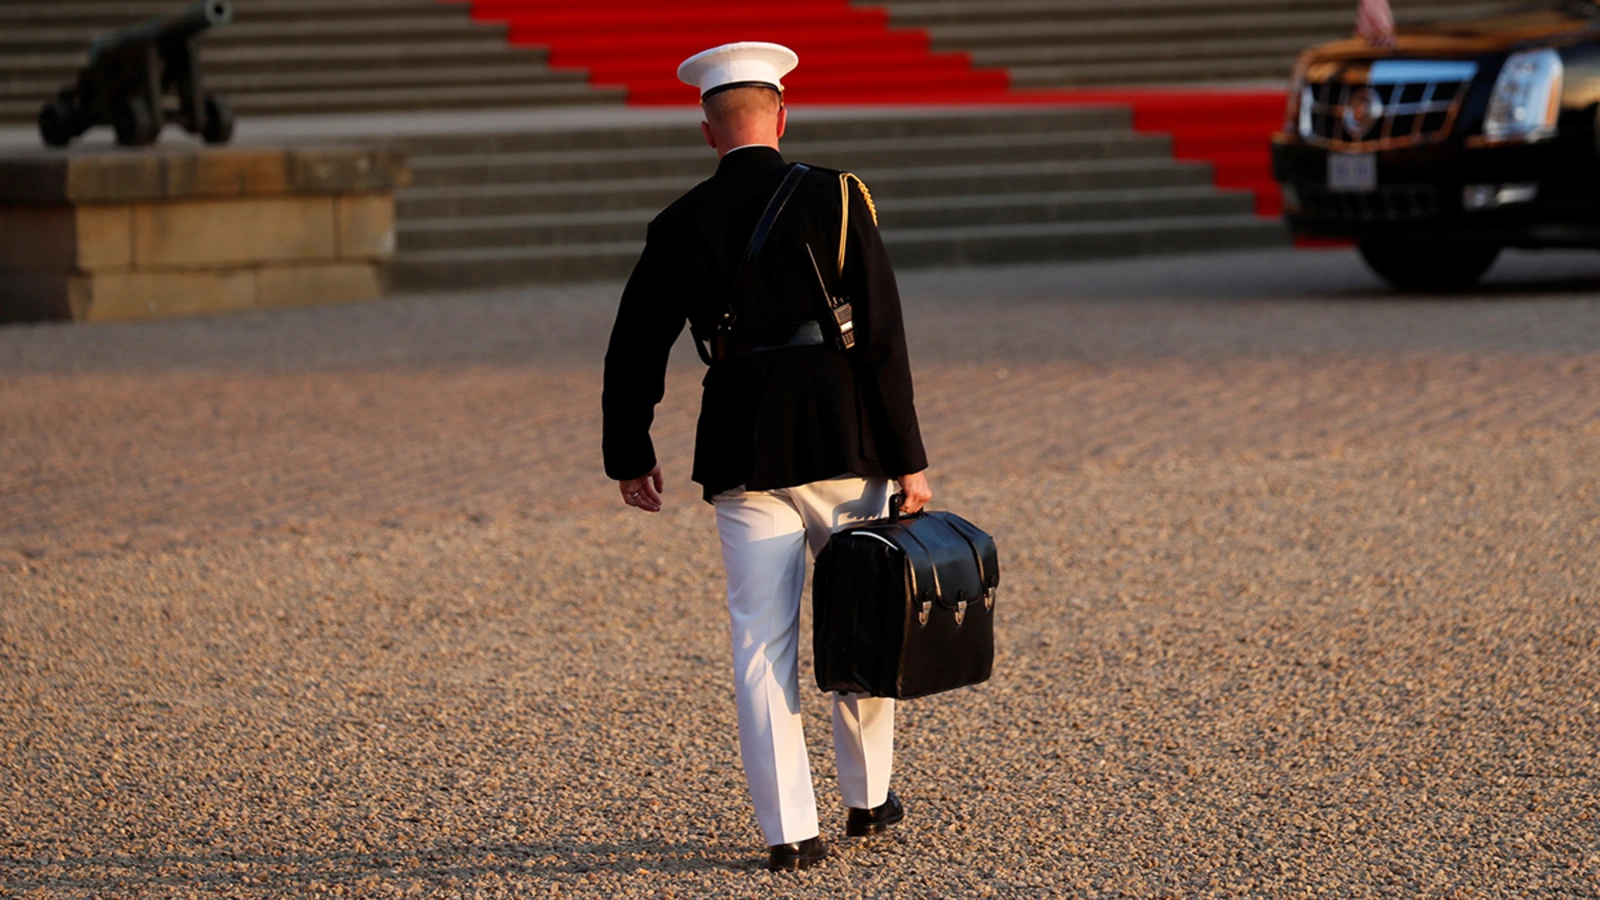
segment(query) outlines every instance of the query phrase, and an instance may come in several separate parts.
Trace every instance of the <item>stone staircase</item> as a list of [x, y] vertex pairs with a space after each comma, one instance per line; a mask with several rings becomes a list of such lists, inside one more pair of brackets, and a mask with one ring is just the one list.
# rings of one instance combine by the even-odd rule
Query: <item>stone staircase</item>
[[[316, 114], [621, 103], [621, 90], [592, 88], [583, 72], [551, 70], [542, 49], [510, 47], [503, 27], [472, 21], [469, 6], [428, 0], [235, 0], [235, 22], [204, 35], [200, 45], [209, 87], [228, 94], [242, 115]], [[0, 125], [32, 123], [44, 102], [74, 77], [86, 60], [88, 44], [98, 33], [181, 9], [185, 0], [3, 0], [0, 4]]]
[[[870, 0], [857, 6], [886, 8], [893, 26], [927, 30], [935, 51], [967, 51], [975, 66], [1007, 68], [1016, 88], [1045, 88], [1144, 83], [1185, 84], [1236, 81], [1285, 81], [1299, 52], [1313, 44], [1349, 35], [1354, 25], [1357, 0], [1072, 0]], [[1505, 0], [1392, 0], [1395, 16], [1402, 29], [1407, 23], [1455, 18], [1515, 6]]]
[[[872, 114], [794, 110], [784, 148], [789, 159], [855, 170], [874, 191], [887, 244], [896, 264], [908, 267], [1073, 259], [1265, 246], [1286, 242], [1281, 224], [1255, 216], [1250, 193], [1217, 191], [1209, 166], [1176, 162], [1168, 139], [1134, 134], [1127, 109], [899, 110]], [[661, 208], [715, 169], [715, 158], [687, 117], [683, 123], [537, 130], [489, 135], [411, 137], [400, 141], [412, 156], [415, 183], [399, 195], [399, 249], [393, 274], [398, 289], [424, 289], [625, 277], [639, 254], [647, 223]]]

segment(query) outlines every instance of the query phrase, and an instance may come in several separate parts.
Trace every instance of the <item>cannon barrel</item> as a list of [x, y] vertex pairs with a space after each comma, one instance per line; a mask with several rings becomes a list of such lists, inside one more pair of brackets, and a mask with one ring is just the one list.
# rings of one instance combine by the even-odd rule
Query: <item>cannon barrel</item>
[[90, 46], [89, 63], [92, 67], [102, 54], [128, 45], [145, 43], [162, 44], [186, 41], [210, 28], [229, 24], [232, 20], [233, 12], [231, 0], [197, 0], [180, 12], [116, 30], [97, 37]]

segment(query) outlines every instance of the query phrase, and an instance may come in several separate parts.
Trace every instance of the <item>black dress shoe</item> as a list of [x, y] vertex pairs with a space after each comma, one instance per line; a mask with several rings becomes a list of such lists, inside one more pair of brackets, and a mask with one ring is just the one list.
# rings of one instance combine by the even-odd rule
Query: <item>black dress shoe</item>
[[892, 790], [884, 804], [869, 810], [848, 808], [846, 831], [847, 837], [862, 837], [884, 833], [890, 825], [897, 823], [904, 818], [905, 809]]
[[819, 836], [796, 843], [774, 845], [769, 848], [769, 859], [767, 868], [772, 871], [795, 871], [809, 868], [826, 858], [830, 854], [827, 845]]

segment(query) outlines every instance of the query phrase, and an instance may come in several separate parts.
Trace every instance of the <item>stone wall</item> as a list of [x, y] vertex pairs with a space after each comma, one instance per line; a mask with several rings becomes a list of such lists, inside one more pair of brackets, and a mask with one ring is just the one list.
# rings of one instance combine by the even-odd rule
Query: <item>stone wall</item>
[[33, 151], [0, 158], [0, 321], [80, 320], [111, 321], [372, 299], [382, 294], [386, 267], [395, 250], [394, 189], [410, 181], [403, 154], [393, 149], [364, 148], [295, 149], [170, 147], [135, 150], [96, 148], [65, 152]]

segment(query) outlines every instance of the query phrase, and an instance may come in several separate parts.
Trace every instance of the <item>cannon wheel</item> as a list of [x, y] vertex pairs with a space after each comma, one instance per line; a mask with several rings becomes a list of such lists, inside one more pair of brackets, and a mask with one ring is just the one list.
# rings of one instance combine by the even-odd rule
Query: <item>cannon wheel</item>
[[204, 141], [209, 144], [224, 144], [231, 140], [235, 126], [235, 112], [226, 96], [219, 94], [207, 94], [204, 103], [205, 119], [201, 134]]
[[60, 99], [45, 104], [39, 116], [39, 129], [45, 144], [51, 147], [65, 147], [81, 132], [76, 127], [76, 115], [72, 106]]
[[118, 107], [115, 117], [114, 126], [117, 142], [124, 146], [144, 146], [154, 143], [159, 134], [159, 127], [149, 106], [141, 97], [129, 97]]

